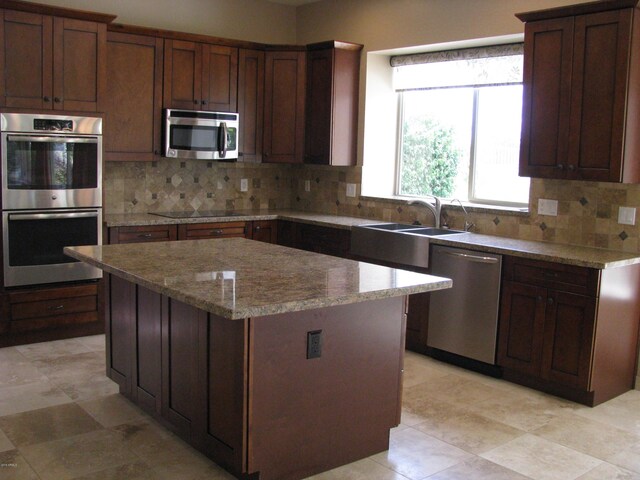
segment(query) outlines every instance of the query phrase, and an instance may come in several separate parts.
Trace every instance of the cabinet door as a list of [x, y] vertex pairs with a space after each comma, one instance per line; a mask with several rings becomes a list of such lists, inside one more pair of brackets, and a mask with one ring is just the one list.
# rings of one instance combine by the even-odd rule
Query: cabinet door
[[572, 67], [573, 33], [573, 17], [531, 22], [525, 24], [525, 44], [523, 74], [523, 116], [519, 171], [519, 175], [543, 178], [565, 178], [567, 164]]
[[111, 32], [107, 34], [107, 68], [109, 72], [105, 105], [105, 124], [109, 126], [104, 131], [104, 160], [109, 161], [152, 161], [160, 155], [162, 108], [163, 40], [159, 38]]
[[135, 367], [132, 372], [133, 398], [144, 408], [153, 414], [161, 414], [161, 330], [163, 301], [160, 294], [136, 285], [136, 313], [132, 331], [134, 346], [134, 356]]
[[266, 221], [252, 221], [252, 231], [251, 238], [254, 240], [260, 241], [268, 243], [277, 243], [277, 229], [276, 222], [268, 220]]
[[305, 163], [324, 164], [330, 164], [331, 138], [332, 96], [333, 73], [334, 69], [333, 61], [334, 55], [334, 49], [325, 49], [308, 52], [307, 57], [306, 123], [305, 130]]
[[537, 377], [540, 373], [542, 351], [544, 338], [543, 333], [547, 290], [543, 288], [514, 282], [504, 281], [501, 299], [501, 304], [498, 349], [497, 355], [498, 365], [530, 375]]
[[238, 63], [238, 49], [229, 47], [202, 44], [202, 91], [201, 106], [202, 110], [229, 112], [237, 112], [237, 85]]
[[586, 15], [577, 16], [575, 22], [575, 35], [573, 62], [571, 118], [569, 141], [569, 178], [598, 181], [622, 181], [622, 162], [628, 67], [629, 64], [632, 8]]
[[201, 45], [197, 43], [175, 40], [165, 40], [164, 63], [164, 73], [163, 104], [165, 108], [190, 109], [198, 109], [201, 104], [202, 56]]
[[595, 321], [595, 298], [558, 291], [550, 290], [548, 294], [545, 320], [541, 375], [545, 379], [586, 390], [589, 388]]
[[0, 25], [0, 102], [3, 106], [17, 108], [51, 109], [53, 96], [53, 51], [52, 47], [53, 31], [53, 21], [52, 17], [23, 12], [3, 10]]
[[104, 82], [106, 75], [106, 24], [64, 18], [54, 18], [53, 83], [54, 102], [53, 106], [55, 110], [69, 110], [94, 112], [103, 111]]
[[428, 321], [430, 292], [408, 295], [407, 319], [406, 332], [406, 348], [413, 351], [424, 353], [426, 352], [428, 329]]
[[276, 163], [301, 163], [304, 149], [305, 81], [305, 52], [299, 51], [291, 52], [267, 52], [265, 60], [265, 78], [264, 161]]
[[238, 81], [238, 109], [240, 125], [239, 134], [239, 154], [244, 162], [262, 162], [263, 122], [264, 100], [265, 55], [263, 51], [240, 49], [239, 54]]

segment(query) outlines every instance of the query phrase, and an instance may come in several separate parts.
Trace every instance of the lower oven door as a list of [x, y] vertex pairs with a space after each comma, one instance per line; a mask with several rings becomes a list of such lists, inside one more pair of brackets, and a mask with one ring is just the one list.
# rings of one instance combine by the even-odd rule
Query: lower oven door
[[3, 263], [4, 283], [5, 287], [62, 282], [101, 278], [102, 274], [101, 270], [83, 263], [64, 255], [63, 250], [64, 246], [97, 245], [102, 244], [102, 212], [100, 208], [93, 209], [78, 209], [27, 211], [6, 211], [2, 212], [3, 228]]

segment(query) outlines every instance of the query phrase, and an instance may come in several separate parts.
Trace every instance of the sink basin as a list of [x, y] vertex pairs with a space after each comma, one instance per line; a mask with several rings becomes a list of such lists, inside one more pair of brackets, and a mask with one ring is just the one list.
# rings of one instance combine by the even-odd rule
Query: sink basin
[[361, 259], [422, 268], [428, 268], [429, 262], [429, 241], [431, 237], [467, 233], [462, 231], [395, 223], [381, 223], [356, 226], [352, 228], [351, 245], [351, 253], [357, 258]]

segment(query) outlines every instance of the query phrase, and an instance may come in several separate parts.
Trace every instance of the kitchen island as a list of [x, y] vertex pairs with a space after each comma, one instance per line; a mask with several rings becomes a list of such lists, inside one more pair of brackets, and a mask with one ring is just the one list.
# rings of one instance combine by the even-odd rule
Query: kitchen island
[[107, 347], [107, 375], [119, 384], [121, 393], [239, 478], [299, 479], [388, 449], [389, 429], [399, 424], [407, 295], [451, 287], [451, 280], [242, 239], [222, 239], [64, 248], [67, 254], [104, 270]]

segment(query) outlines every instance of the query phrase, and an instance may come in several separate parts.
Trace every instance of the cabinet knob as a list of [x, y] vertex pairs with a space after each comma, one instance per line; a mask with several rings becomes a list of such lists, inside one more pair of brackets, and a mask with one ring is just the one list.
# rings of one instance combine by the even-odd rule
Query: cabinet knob
[[262, 228], [260, 226], [256, 226], [254, 229], [257, 231], [258, 231]]
[[50, 97], [46, 96], [44, 96], [43, 99], [43, 101], [48, 103], [49, 101], [50, 103]]
[[194, 99], [194, 104], [197, 105], [198, 105], [199, 101], [196, 99]]
[[560, 170], [563, 170], [564, 169], [564, 165], [562, 164], [557, 164], [556, 168]]
[[537, 296], [537, 301], [539, 302], [543, 300], [542, 296]]
[[158, 150], [154, 150], [154, 155], [159, 155], [160, 154]]
[[207, 103], [207, 101], [203, 100], [201, 102], [202, 105], [206, 105]]
[[568, 169], [569, 171], [573, 171], [575, 170], [575, 166], [573, 165], [568, 165]]
[[547, 300], [547, 303], [550, 305], [552, 305], [554, 302], [553, 298], [551, 297], [550, 296]]
[[56, 103], [60, 103], [62, 102], [62, 98], [60, 97], [54, 97], [54, 102]]

